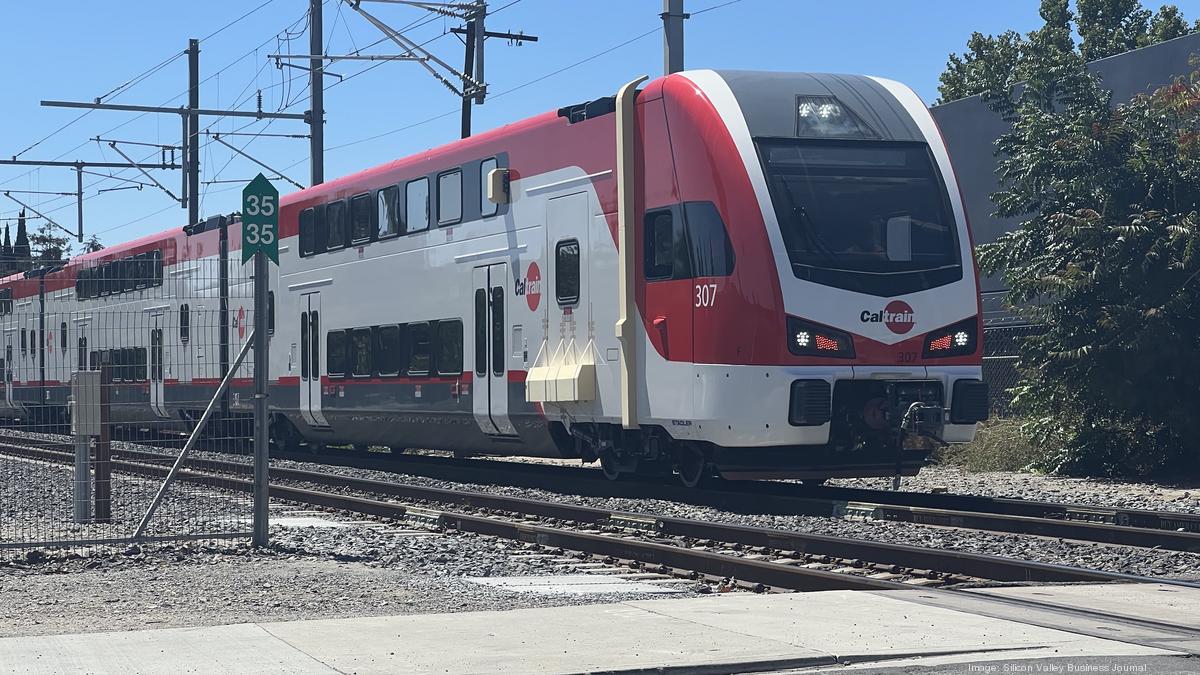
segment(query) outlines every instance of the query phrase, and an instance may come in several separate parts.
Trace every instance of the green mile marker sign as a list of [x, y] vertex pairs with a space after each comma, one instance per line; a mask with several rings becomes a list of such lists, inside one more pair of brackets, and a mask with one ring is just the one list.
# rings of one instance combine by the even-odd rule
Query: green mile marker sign
[[243, 264], [252, 258], [255, 253], [260, 251], [274, 263], [278, 265], [279, 201], [279, 192], [261, 172], [244, 188], [242, 195], [242, 240], [241, 244]]

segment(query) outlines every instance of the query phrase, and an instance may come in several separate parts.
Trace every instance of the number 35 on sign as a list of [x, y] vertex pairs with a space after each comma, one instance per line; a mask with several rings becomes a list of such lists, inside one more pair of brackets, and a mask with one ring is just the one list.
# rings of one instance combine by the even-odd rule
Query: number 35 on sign
[[278, 255], [279, 191], [260, 173], [243, 189], [241, 218], [242, 228], [242, 258], [243, 264], [251, 259], [255, 253], [260, 251], [273, 262], [278, 264]]

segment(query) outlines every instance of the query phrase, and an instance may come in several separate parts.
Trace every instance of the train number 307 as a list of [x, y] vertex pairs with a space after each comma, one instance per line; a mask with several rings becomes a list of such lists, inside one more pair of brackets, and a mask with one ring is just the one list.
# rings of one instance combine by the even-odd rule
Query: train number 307
[[717, 284], [699, 284], [695, 286], [696, 295], [695, 302], [695, 307], [712, 307], [715, 303], [715, 299]]

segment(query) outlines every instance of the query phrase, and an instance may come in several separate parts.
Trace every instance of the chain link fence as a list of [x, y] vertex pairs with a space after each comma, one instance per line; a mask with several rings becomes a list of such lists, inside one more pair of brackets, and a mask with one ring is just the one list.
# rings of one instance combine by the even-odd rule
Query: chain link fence
[[179, 233], [83, 256], [62, 264], [0, 278], [0, 375], [0, 558], [26, 554], [22, 549], [51, 547], [120, 546], [135, 541], [248, 538], [252, 529], [253, 497], [236, 478], [200, 485], [182, 477], [165, 490], [156, 513], [135, 537], [168, 472], [228, 372], [229, 389], [214, 405], [212, 417], [199, 435], [192, 454], [214, 453], [222, 460], [253, 462], [253, 355], [247, 352], [240, 366], [235, 362], [252, 335], [255, 309], [250, 266], [222, 258], [224, 228], [200, 228], [187, 235]]
[[1013, 388], [1019, 383], [1020, 375], [1016, 367], [1019, 354], [1021, 340], [1038, 332], [1041, 328], [1031, 325], [1007, 325], [1001, 326], [986, 327], [984, 333], [983, 379], [989, 384], [991, 400], [991, 411], [994, 416], [1005, 417], [1013, 414]]

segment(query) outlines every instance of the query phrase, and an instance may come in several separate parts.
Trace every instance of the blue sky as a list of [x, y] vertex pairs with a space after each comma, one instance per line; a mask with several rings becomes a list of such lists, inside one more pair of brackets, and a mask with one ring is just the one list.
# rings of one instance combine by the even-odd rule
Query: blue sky
[[[122, 161], [115, 151], [88, 140], [96, 136], [151, 143], [179, 143], [179, 116], [95, 111], [76, 121], [82, 111], [39, 107], [40, 99], [89, 100], [104, 95], [182, 51], [188, 38], [210, 36], [201, 45], [202, 107], [252, 109], [257, 90], [262, 90], [265, 110], [291, 103], [290, 112], [307, 109], [307, 73], [275, 69], [265, 55], [288, 46], [276, 39], [290, 26], [295, 35], [290, 52], [307, 53], [307, 36], [300, 35], [308, 0], [152, 0], [29, 2], [6, 1], [2, 10], [6, 29], [0, 44], [0, 77], [5, 93], [0, 110], [0, 157], [10, 157], [41, 141], [21, 158]], [[936, 98], [937, 78], [950, 51], [961, 51], [970, 32], [1029, 31], [1038, 26], [1037, 1], [879, 0], [686, 0], [686, 65], [692, 67], [849, 72], [886, 76], [910, 84], [927, 102]], [[486, 74], [492, 97], [475, 111], [475, 130], [484, 130], [567, 104], [610, 94], [636, 74], [660, 75], [662, 66], [661, 0], [493, 0], [489, 28], [538, 34], [542, 41], [514, 48], [497, 39], [488, 42]], [[326, 178], [331, 178], [458, 138], [457, 100], [415, 63], [376, 64], [344, 61], [328, 68], [346, 80], [326, 79]], [[85, 176], [85, 229], [110, 244], [184, 224], [186, 213], [155, 187], [96, 193], [129, 184], [97, 176]], [[364, 49], [382, 35], [349, 7], [327, 0], [324, 17], [328, 53], [396, 53], [387, 43]], [[121, 91], [106, 102], [177, 106], [186, 103], [187, 59], [180, 57]], [[245, 149], [303, 184], [308, 182], [307, 140], [257, 137]], [[2, 166], [0, 188], [12, 190], [73, 191], [74, 171]], [[202, 150], [202, 181], [248, 181], [259, 169], [206, 137]], [[457, 22], [434, 17], [409, 33], [446, 61], [461, 66], [462, 45], [454, 35], [443, 34]], [[208, 118], [202, 126], [221, 132], [307, 133], [302, 122]], [[202, 185], [202, 216], [240, 209], [240, 182]], [[45, 195], [15, 195], [74, 229], [74, 199]], [[395, 27], [425, 20], [421, 9], [364, 1], [366, 9]], [[178, 195], [179, 172], [155, 172], [158, 179]], [[1190, 20], [1200, 16], [1200, 0], [1176, 2]], [[0, 219], [15, 216], [17, 204], [0, 196]], [[140, 159], [158, 151], [133, 146], [125, 151]], [[116, 175], [146, 181], [130, 169]], [[241, 147], [251, 138], [229, 138]]]

